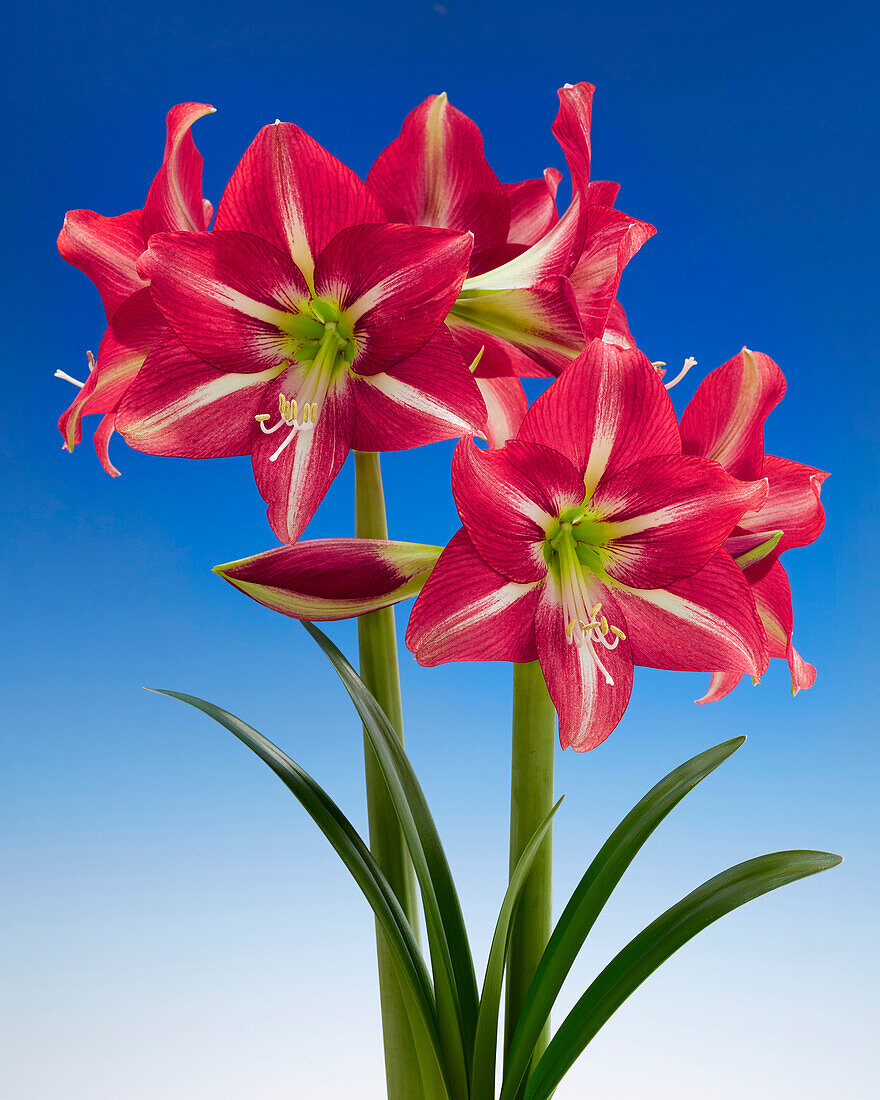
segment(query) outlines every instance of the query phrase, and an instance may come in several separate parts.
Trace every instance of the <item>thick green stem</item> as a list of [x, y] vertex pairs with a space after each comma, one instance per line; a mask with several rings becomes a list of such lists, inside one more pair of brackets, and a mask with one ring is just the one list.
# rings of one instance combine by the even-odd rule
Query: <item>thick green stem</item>
[[[539, 663], [535, 662], [513, 664], [513, 707], [510, 844], [510, 869], [512, 873], [527, 843], [553, 806], [555, 735], [555, 712]], [[505, 1054], [509, 1046], [530, 984], [552, 929], [552, 827], [537, 855], [521, 896], [510, 942], [506, 981]], [[535, 1059], [543, 1052], [549, 1037], [549, 1023], [536, 1048]]]
[[[414, 930], [418, 931], [416, 890], [414, 874], [396, 812], [373, 750], [365, 736], [365, 771], [370, 844], [372, 853], [396, 894]], [[388, 1100], [418, 1100], [424, 1095], [415, 1049], [403, 999], [384, 936], [377, 927], [377, 948]], [[403, 727], [394, 610], [390, 607], [359, 617], [358, 622], [360, 677], [382, 707], [403, 742]], [[378, 453], [355, 451], [355, 534], [362, 538], [387, 539], [387, 523]]]

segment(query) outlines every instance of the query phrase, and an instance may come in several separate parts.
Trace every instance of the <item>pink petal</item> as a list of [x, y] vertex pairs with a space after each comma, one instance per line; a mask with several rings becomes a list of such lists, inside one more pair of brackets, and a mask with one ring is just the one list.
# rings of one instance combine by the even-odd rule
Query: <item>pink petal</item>
[[406, 633], [406, 644], [421, 665], [429, 667], [451, 661], [474, 660], [530, 661], [537, 658], [534, 636], [534, 618], [540, 592], [540, 585], [511, 582], [488, 566], [470, 542], [464, 530], [459, 530], [445, 549], [413, 608]]
[[267, 388], [278, 375], [277, 367], [261, 373], [236, 374], [218, 369], [196, 357], [169, 331], [152, 349], [134, 383], [128, 391], [119, 410], [117, 427], [130, 447], [149, 454], [190, 458], [217, 458], [250, 453], [256, 424], [254, 418], [259, 413], [277, 414], [277, 391], [267, 397]]
[[634, 664], [678, 671], [723, 671], [760, 677], [768, 664], [764, 631], [757, 614], [749, 585], [741, 571], [723, 549], [699, 572], [664, 588], [649, 590], [629, 588], [614, 583], [614, 596], [626, 619]]
[[172, 231], [201, 231], [206, 229], [209, 221], [202, 196], [202, 158], [195, 146], [190, 130], [194, 122], [216, 110], [211, 105], [198, 103], [183, 103], [174, 107], [168, 112], [166, 125], [167, 135], [162, 167], [152, 182], [144, 207], [144, 231], [147, 242], [153, 233]]
[[91, 414], [105, 414], [114, 412], [136, 376], [152, 346], [168, 330], [165, 322], [153, 303], [148, 289], [137, 292], [124, 302], [111, 319], [100, 346], [96, 364], [85, 384], [58, 422], [68, 450], [72, 450], [82, 437], [81, 417]]
[[344, 538], [308, 541], [281, 547], [251, 557], [214, 567], [215, 572], [252, 599], [277, 612], [306, 621], [334, 621], [356, 616], [389, 606], [416, 595], [426, 582], [442, 550], [438, 547], [381, 540]]
[[486, 438], [490, 448], [497, 449], [516, 436], [528, 407], [526, 396], [518, 379], [514, 378], [475, 378], [486, 407]]
[[455, 303], [451, 319], [457, 325], [467, 325], [474, 329], [506, 340], [552, 374], [560, 374], [583, 349], [585, 341], [575, 298], [569, 281], [560, 275], [541, 279], [532, 286], [462, 296]]
[[124, 301], [148, 283], [137, 273], [136, 263], [145, 247], [142, 210], [136, 210], [114, 217], [105, 217], [90, 210], [74, 210], [68, 212], [57, 241], [58, 250], [65, 260], [82, 271], [95, 285], [101, 296], [108, 320]]
[[477, 378], [508, 377], [540, 377], [545, 379], [552, 376], [551, 372], [537, 363], [507, 340], [473, 327], [450, 314], [446, 322], [465, 361], [472, 364], [479, 354], [480, 358], [474, 373]]
[[235, 170], [218, 207], [214, 230], [239, 230], [259, 236], [292, 257], [307, 279], [311, 279], [316, 258], [338, 232], [349, 226], [387, 221], [374, 195], [356, 175], [298, 127], [288, 123], [277, 123], [263, 128], [248, 148]]
[[666, 455], [643, 460], [602, 479], [588, 505], [604, 527], [609, 544], [602, 564], [610, 576], [624, 584], [638, 588], [660, 588], [696, 572], [718, 552], [745, 511], [758, 511], [766, 498], [767, 486], [765, 481], [741, 482], [729, 476], [719, 464], [692, 456]]
[[744, 348], [737, 356], [713, 371], [703, 380], [681, 418], [681, 434], [685, 453], [694, 454], [720, 462], [730, 474], [743, 480], [761, 477], [764, 454], [763, 425], [767, 416], [783, 397], [785, 390], [785, 379], [778, 365], [767, 356]]
[[140, 263], [140, 271], [151, 280], [152, 297], [179, 338], [192, 352], [221, 369], [236, 372], [261, 372], [276, 366], [293, 354], [291, 340], [283, 328], [297, 308], [309, 299], [304, 279], [289, 257], [257, 237], [244, 233], [215, 231], [210, 233], [155, 234]]
[[644, 243], [656, 233], [656, 228], [606, 206], [588, 206], [586, 214], [586, 234], [582, 254], [570, 278], [574, 290], [585, 332], [588, 337], [602, 337], [607, 325], [609, 314], [617, 292], [624, 267]]
[[611, 305], [604, 332], [602, 336], [603, 341], [627, 349], [632, 349], [636, 347], [636, 343], [630, 332], [625, 312], [619, 301], [615, 300]]
[[548, 528], [561, 511], [580, 504], [583, 498], [582, 483], [578, 474], [565, 457], [549, 447], [534, 443], [510, 442], [500, 450], [481, 450], [470, 440], [462, 439], [454, 453], [452, 467], [452, 488], [459, 514], [471, 541], [489, 565], [511, 580], [523, 583], [539, 580], [547, 574], [547, 567], [541, 548]]
[[401, 450], [437, 441], [485, 432], [486, 410], [477, 382], [462, 359], [447, 329], [442, 325], [433, 338], [414, 355], [384, 372], [364, 376], [354, 375], [351, 381], [357, 411], [352, 444], [354, 449], [366, 451]]
[[405, 119], [399, 136], [379, 155], [367, 178], [367, 184], [377, 196], [390, 220], [395, 222], [473, 232], [477, 249], [503, 244], [507, 239], [511, 216], [501, 183], [485, 159], [482, 136], [474, 122], [449, 104], [446, 94], [430, 96]]
[[510, 207], [510, 226], [507, 239], [508, 243], [529, 246], [535, 244], [558, 220], [556, 205], [556, 196], [561, 176], [557, 169], [547, 168], [542, 179], [502, 185]]
[[314, 275], [317, 295], [336, 301], [353, 323], [358, 349], [352, 366], [359, 374], [382, 371], [415, 353], [433, 336], [448, 315], [465, 277], [472, 244], [470, 234], [408, 225], [370, 225], [345, 229], [336, 236], [318, 258]]
[[589, 206], [597, 205], [607, 207], [614, 207], [620, 188], [620, 184], [612, 181], [594, 181], [590, 181], [587, 191], [587, 202]]
[[[288, 433], [286, 427], [271, 435], [255, 430], [253, 438], [252, 463], [257, 486], [268, 506], [267, 513], [271, 527], [281, 542], [294, 543], [307, 525], [347, 457], [353, 436], [355, 419], [355, 401], [347, 378], [343, 377], [335, 381], [321, 403], [315, 427], [297, 432], [275, 461], [271, 457], [283, 443]], [[278, 396], [282, 393], [290, 400], [296, 399], [302, 389], [304, 373], [301, 368], [291, 368], [266, 389], [266, 411], [271, 412], [278, 408]]]
[[737, 673], [713, 672], [711, 676], [709, 686], [705, 695], [694, 701], [701, 705], [716, 702], [725, 697], [738, 685], [741, 679], [741, 674]]
[[593, 340], [561, 377], [539, 396], [525, 417], [519, 438], [548, 444], [565, 454], [583, 475], [587, 494], [592, 493], [600, 479], [643, 459], [658, 455], [680, 453], [681, 447], [675, 415], [669, 396], [653, 367], [639, 350], [615, 347], [600, 340]]
[[586, 230], [587, 193], [590, 168], [590, 132], [593, 85], [582, 83], [559, 90], [560, 107], [553, 125], [553, 133], [565, 153], [572, 181], [572, 201], [565, 213], [538, 241], [519, 256], [496, 268], [469, 279], [465, 287], [473, 289], [498, 290], [531, 286], [547, 276], [566, 275], [572, 271], [582, 251]]
[[810, 688], [816, 679], [816, 668], [804, 661], [792, 644], [793, 620], [792, 598], [788, 577], [782, 565], [777, 560], [768, 567], [764, 564], [746, 571], [746, 577], [751, 586], [758, 613], [766, 631], [770, 656], [787, 660], [791, 674], [791, 688], [793, 696], [803, 688]]
[[763, 473], [769, 482], [769, 496], [759, 515], [754, 517], [745, 517], [741, 525], [742, 529], [782, 530], [783, 534], [776, 548], [777, 555], [789, 549], [810, 544], [818, 537], [824, 527], [825, 517], [820, 498], [821, 486], [828, 474], [815, 468], [767, 454], [764, 458]]
[[[537, 611], [535, 626], [538, 655], [551, 698], [559, 716], [559, 735], [562, 748], [572, 747], [577, 753], [595, 748], [610, 735], [623, 716], [631, 694], [633, 675], [633, 663], [628, 640], [622, 639], [613, 650], [606, 649], [601, 643], [577, 645], [567, 639], [565, 615], [553, 585], [548, 585]], [[595, 593], [608, 620], [626, 631], [626, 623], [614, 600], [601, 585], [596, 584]], [[597, 655], [605, 671], [596, 662]]]
[[109, 456], [109, 443], [115, 431], [116, 414], [111, 412], [104, 415], [95, 431], [93, 439], [96, 452], [103, 468], [108, 475], [112, 477], [120, 476], [120, 472], [113, 464]]

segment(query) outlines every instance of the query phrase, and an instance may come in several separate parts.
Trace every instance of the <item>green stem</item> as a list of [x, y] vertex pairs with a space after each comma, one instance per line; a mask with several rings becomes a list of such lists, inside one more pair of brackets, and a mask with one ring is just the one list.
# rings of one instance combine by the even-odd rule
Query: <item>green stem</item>
[[[555, 712], [539, 663], [535, 662], [513, 664], [513, 720], [511, 786], [510, 869], [512, 873], [527, 843], [552, 808], [555, 742]], [[509, 947], [506, 984], [505, 1055], [513, 1036], [529, 986], [552, 930], [552, 827], [538, 852], [522, 892]], [[534, 1063], [546, 1047], [549, 1037], [548, 1023], [535, 1049]]]
[[[396, 812], [373, 750], [365, 736], [365, 775], [371, 852], [394, 890], [416, 934], [418, 930], [416, 890], [414, 874]], [[388, 1100], [419, 1100], [424, 1094], [417, 1058], [404, 1001], [383, 934], [377, 929], [377, 948]], [[360, 676], [383, 709], [403, 743], [403, 727], [394, 610], [390, 607], [361, 616], [358, 620]], [[378, 453], [355, 451], [355, 535], [362, 538], [387, 539], [387, 522]]]

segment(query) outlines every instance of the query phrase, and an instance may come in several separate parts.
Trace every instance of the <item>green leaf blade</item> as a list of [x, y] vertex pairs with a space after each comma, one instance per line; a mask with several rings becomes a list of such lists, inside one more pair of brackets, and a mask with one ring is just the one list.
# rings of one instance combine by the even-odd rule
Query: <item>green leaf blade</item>
[[770, 891], [838, 865], [842, 858], [832, 853], [813, 851], [788, 851], [761, 856], [735, 866], [710, 879], [669, 909], [637, 935], [596, 978], [563, 1022], [527, 1082], [523, 1100], [549, 1100], [564, 1076], [598, 1031], [630, 994], [673, 954], [701, 931], [728, 913]]
[[625, 872], [653, 832], [684, 797], [743, 745], [746, 737], [737, 737], [700, 753], [669, 773], [644, 796], [613, 831], [585, 873], [560, 917], [545, 950], [528, 993], [505, 1063], [501, 1100], [513, 1100], [530, 1065], [533, 1051], [561, 988], [592, 927]]

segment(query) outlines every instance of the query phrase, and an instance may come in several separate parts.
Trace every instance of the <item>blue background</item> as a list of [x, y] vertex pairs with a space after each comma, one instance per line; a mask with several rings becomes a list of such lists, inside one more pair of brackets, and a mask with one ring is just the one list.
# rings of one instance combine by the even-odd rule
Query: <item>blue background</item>
[[[631, 708], [611, 740], [590, 755], [558, 754], [558, 897], [567, 893], [610, 828], [655, 779], [696, 751], [744, 731], [749, 744], [661, 827], [602, 919], [565, 996], [570, 1004], [606, 959], [657, 913], [716, 870], [762, 851], [813, 845], [844, 853], [844, 867], [758, 902], [702, 935], [652, 979], [597, 1038], [558, 1097], [864, 1097], [874, 1088], [868, 1052], [876, 987], [870, 926], [876, 912], [877, 432], [878, 400], [876, 13], [869, 3], [801, 4], [500, 3], [172, 3], [140, 7], [104, 3], [21, 5], [6, 24], [2, 290], [6, 376], [2, 413], [4, 561], [3, 714], [3, 1056], [0, 1094], [18, 1098], [380, 1097], [383, 1093], [369, 913], [300, 807], [246, 750], [198, 715], [140, 690], [142, 684], [173, 687], [217, 700], [281, 743], [363, 823], [360, 733], [336, 680], [299, 626], [248, 602], [210, 573], [210, 566], [273, 544], [246, 459], [203, 463], [150, 459], [113, 443], [122, 478], [107, 479], [86, 440], [73, 457], [61, 451], [55, 420], [74, 394], [52, 371], [84, 376], [86, 347], [97, 349], [104, 321], [94, 288], [53, 252], [64, 210], [85, 205], [110, 215], [139, 206], [162, 155], [165, 110], [179, 100], [210, 101], [220, 109], [194, 130], [205, 159], [205, 194], [214, 200], [252, 135], [275, 117], [297, 122], [363, 175], [413, 105], [440, 89], [481, 124], [490, 161], [503, 180], [526, 178], [563, 161], [549, 130], [562, 82], [594, 81], [594, 176], [622, 181], [621, 207], [660, 229], [626, 272], [621, 292], [634, 332], [649, 356], [675, 364], [693, 354], [700, 366], [673, 394], [681, 408], [701, 375], [748, 344], [777, 358], [790, 390], [768, 425], [768, 450], [833, 471], [824, 493], [830, 524], [817, 544], [786, 557], [796, 600], [796, 644], [820, 669], [816, 687], [791, 701], [784, 667], [714, 707], [693, 707], [705, 677], [639, 670]], [[420, 670], [402, 653], [409, 748], [445, 837], [482, 960], [505, 880], [510, 667], [499, 664]], [[442, 543], [454, 529], [446, 445], [384, 460], [394, 536]], [[347, 466], [312, 525], [314, 535], [350, 533], [352, 484]], [[355, 631], [346, 624], [331, 631], [351, 654]]]

